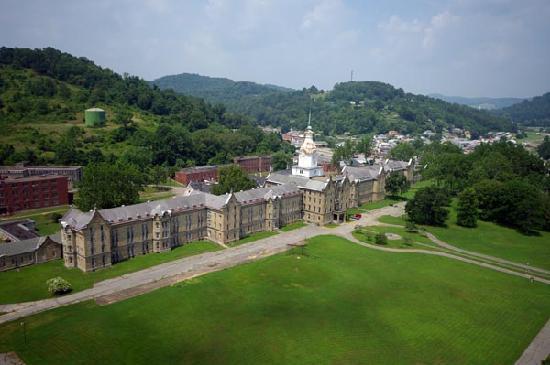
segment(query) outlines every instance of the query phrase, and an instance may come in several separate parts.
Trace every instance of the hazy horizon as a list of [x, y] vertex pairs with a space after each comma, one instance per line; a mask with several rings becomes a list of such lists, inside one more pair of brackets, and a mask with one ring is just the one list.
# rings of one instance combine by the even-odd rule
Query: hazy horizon
[[352, 0], [307, 0], [298, 2], [266, 0], [219, 0], [178, 2], [169, 0], [113, 1], [25, 1], [6, 0], [0, 15], [0, 45], [9, 47], [56, 48], [74, 55], [91, 59], [98, 65], [151, 80], [167, 75], [186, 73], [271, 84], [298, 89], [314, 85], [321, 89], [332, 89], [335, 83], [350, 80], [350, 72], [354, 69], [354, 80], [382, 81], [414, 93], [469, 97], [510, 97], [529, 98], [550, 91], [550, 43], [547, 38], [550, 33], [550, 2], [543, 0], [514, 1], [510, 0], [447, 0], [438, 2], [430, 0], [377, 2]]

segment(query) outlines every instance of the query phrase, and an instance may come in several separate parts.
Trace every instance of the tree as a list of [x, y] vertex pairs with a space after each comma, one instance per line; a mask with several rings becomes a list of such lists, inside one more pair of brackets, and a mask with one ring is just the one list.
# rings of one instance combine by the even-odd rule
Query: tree
[[385, 190], [394, 196], [402, 193], [408, 190], [410, 185], [405, 176], [401, 173], [393, 172], [386, 178], [385, 183]]
[[82, 181], [78, 184], [79, 190], [78, 197], [76, 203], [79, 208], [83, 210], [110, 208], [137, 203], [139, 199], [139, 192], [142, 188], [144, 183], [144, 177], [133, 165], [101, 163], [96, 164], [92, 163], [84, 168]]
[[415, 156], [416, 152], [416, 151], [412, 144], [411, 143], [403, 142], [405, 143], [400, 143], [398, 144], [390, 150], [390, 158], [397, 160], [406, 161], [410, 160], [411, 158]]
[[70, 283], [61, 277], [57, 277], [47, 280], [46, 285], [47, 283], [48, 290], [51, 295], [60, 295], [68, 293], [72, 291], [72, 287]]
[[221, 195], [227, 193], [231, 191], [237, 191], [250, 189], [256, 186], [254, 181], [252, 181], [240, 167], [235, 165], [229, 165], [231, 166], [222, 167], [219, 172], [219, 183], [213, 186], [212, 192], [217, 195]]
[[550, 138], [547, 134], [544, 139], [543, 143], [538, 146], [537, 148], [537, 152], [541, 158], [545, 160], [549, 160], [550, 158]]
[[409, 200], [406, 205], [405, 210], [410, 220], [417, 224], [423, 224], [440, 226], [444, 225], [449, 212], [446, 208], [449, 203], [449, 198], [446, 193], [442, 188], [434, 187], [427, 187], [417, 191], [413, 199]]
[[457, 214], [457, 224], [461, 226], [472, 228], [477, 226], [478, 212], [478, 200], [476, 195], [476, 191], [472, 188], [467, 188], [462, 192], [458, 195]]
[[375, 243], [381, 245], [386, 245], [387, 243], [387, 236], [384, 234], [386, 233], [377, 233], [375, 236]]
[[372, 138], [371, 134], [366, 136], [362, 137], [359, 141], [356, 146], [356, 150], [358, 153], [362, 153], [366, 155], [364, 156], [369, 156], [372, 146]]
[[272, 156], [272, 166], [273, 170], [284, 170], [288, 168], [292, 162], [292, 155], [286, 153], [282, 151], [281, 151], [274, 153]]

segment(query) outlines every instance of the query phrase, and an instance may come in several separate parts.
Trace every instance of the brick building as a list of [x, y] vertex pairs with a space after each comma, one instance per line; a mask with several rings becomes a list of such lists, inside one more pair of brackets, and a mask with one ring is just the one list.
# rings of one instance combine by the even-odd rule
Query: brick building
[[271, 156], [242, 156], [238, 157], [235, 157], [233, 162], [240, 167], [246, 172], [250, 174], [262, 172], [267, 172], [271, 171], [271, 165], [272, 161]]
[[214, 181], [218, 180], [218, 166], [197, 166], [185, 168], [175, 173], [175, 180], [185, 185], [187, 185], [191, 182]]
[[69, 189], [72, 189], [75, 183], [79, 182], [82, 178], [82, 166], [26, 166], [22, 164], [20, 164], [13, 166], [0, 166], [0, 175], [8, 177], [25, 177], [49, 175], [64, 176], [68, 178]]
[[0, 214], [12, 214], [20, 210], [41, 208], [66, 204], [69, 204], [68, 183], [68, 178], [64, 176], [56, 176], [50, 175], [48, 176], [37, 176], [16, 178], [10, 177], [0, 179]]

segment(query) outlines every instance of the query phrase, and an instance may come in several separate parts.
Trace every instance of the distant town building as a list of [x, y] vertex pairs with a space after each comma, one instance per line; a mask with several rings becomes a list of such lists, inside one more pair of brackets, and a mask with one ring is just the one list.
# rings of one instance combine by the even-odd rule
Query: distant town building
[[36, 176], [16, 178], [11, 177], [5, 178], [0, 178], [0, 214], [12, 214], [20, 210], [41, 208], [66, 204], [69, 204], [68, 179], [64, 176], [57, 176], [49, 175], [47, 176]]
[[294, 146], [296, 147], [300, 147], [303, 143], [305, 137], [304, 136], [301, 132], [291, 130], [291, 131], [284, 134], [282, 136], [283, 141], [286, 141], [290, 143]]
[[60, 238], [59, 234], [49, 236], [39, 237], [14, 242], [0, 243], [0, 272], [21, 267], [62, 258], [62, 247]]
[[235, 157], [233, 161], [235, 165], [237, 165], [243, 169], [243, 170], [249, 174], [253, 174], [258, 173], [267, 172], [271, 171], [272, 161], [271, 156], [242, 156], [238, 157]]

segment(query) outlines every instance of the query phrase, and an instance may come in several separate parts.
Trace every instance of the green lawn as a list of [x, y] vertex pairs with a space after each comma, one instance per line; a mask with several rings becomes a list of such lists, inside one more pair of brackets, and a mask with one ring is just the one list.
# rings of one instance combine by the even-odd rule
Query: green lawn
[[312, 239], [307, 249], [309, 256], [281, 254], [263, 260], [214, 273], [104, 307], [87, 302], [42, 313], [25, 319], [28, 345], [24, 344], [20, 320], [0, 326], [0, 352], [16, 351], [26, 364], [174, 364], [449, 364], [513, 364], [550, 316], [550, 288], [542, 284], [444, 258], [412, 254], [397, 254], [374, 251], [335, 237], [325, 236]]
[[[363, 227], [361, 230], [353, 232], [353, 236], [359, 240], [368, 243], [375, 244], [375, 235], [378, 233], [393, 233], [401, 236], [401, 239], [393, 240], [388, 239], [387, 244], [383, 247], [402, 248], [419, 248], [428, 250], [431, 248], [424, 245], [417, 244], [418, 242], [432, 246], [436, 246], [428, 238], [424, 237], [421, 233], [407, 232], [404, 228], [398, 227], [374, 226]], [[408, 242], [405, 240], [407, 239], [411, 240]]]
[[280, 231], [286, 232], [301, 228], [307, 225], [306, 223], [305, 223], [301, 220], [294, 222], [286, 225], [280, 228]]
[[36, 227], [40, 235], [48, 235], [53, 234], [60, 230], [60, 226], [59, 222], [53, 221], [50, 214], [55, 213], [64, 214], [70, 207], [66, 205], [61, 206], [45, 208], [30, 210], [22, 211], [2, 220], [29, 219], [33, 219], [36, 223]]
[[139, 202], [145, 202], [149, 201], [166, 199], [174, 196], [175, 194], [165, 188], [161, 188], [148, 186], [144, 188], [144, 190], [140, 192], [139, 197]]
[[[469, 251], [473, 251], [498, 257], [519, 263], [528, 264], [545, 269], [550, 269], [550, 232], [541, 232], [539, 236], [526, 236], [513, 229], [501, 226], [494, 223], [478, 220], [478, 228], [467, 228], [456, 225], [456, 212], [455, 203], [453, 202], [447, 222], [447, 227], [437, 227], [425, 226], [424, 228], [435, 235], [440, 239], [455, 246]], [[402, 218], [391, 217], [385, 216], [380, 219], [381, 222], [393, 224], [405, 224]]]
[[94, 283], [111, 278], [184, 257], [215, 250], [221, 249], [219, 245], [208, 241], [197, 241], [178, 247], [168, 252], [160, 253], [152, 253], [136, 257], [130, 260], [118, 263], [107, 269], [99, 270], [95, 272], [85, 273], [77, 269], [69, 269], [64, 266], [62, 260], [57, 260], [41, 264], [34, 265], [22, 268], [18, 271], [13, 270], [5, 272], [0, 272], [0, 304], [14, 303], [42, 299], [49, 297], [45, 282], [52, 277], [61, 276], [72, 284], [73, 292], [92, 287]]
[[272, 236], [276, 235], [279, 233], [275, 231], [261, 231], [249, 235], [237, 241], [232, 242], [228, 243], [228, 246], [237, 246], [243, 244], [252, 242]]

